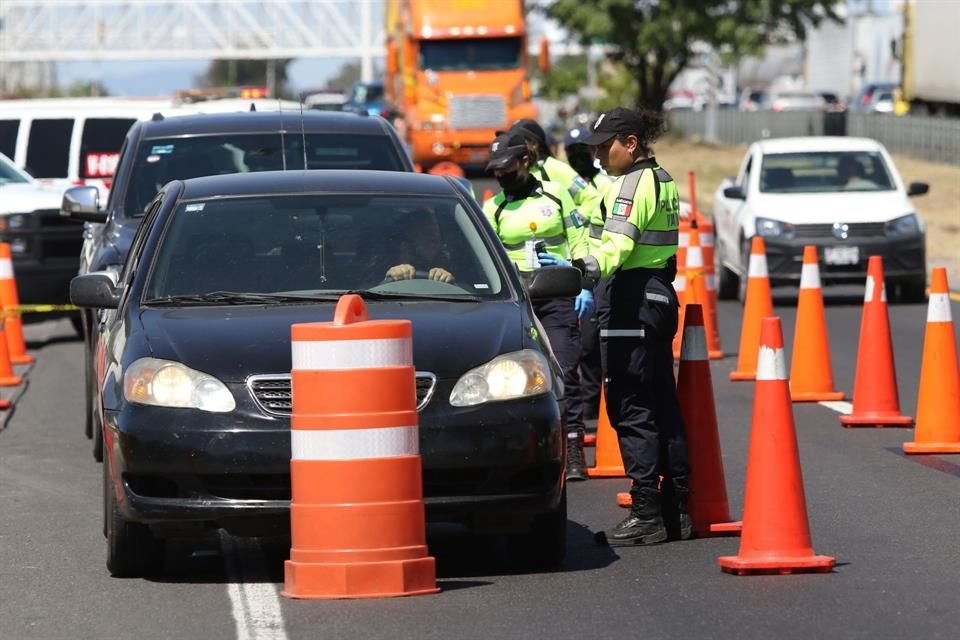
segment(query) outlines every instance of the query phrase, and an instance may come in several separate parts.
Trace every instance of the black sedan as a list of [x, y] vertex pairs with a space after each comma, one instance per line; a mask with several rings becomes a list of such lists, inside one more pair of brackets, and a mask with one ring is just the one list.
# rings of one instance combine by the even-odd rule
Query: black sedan
[[579, 273], [567, 268], [544, 269], [526, 291], [475, 201], [451, 179], [426, 175], [362, 171], [304, 171], [215, 176], [168, 183], [150, 205], [120, 277], [103, 272], [78, 276], [71, 284], [71, 300], [82, 307], [109, 309], [95, 349], [96, 391], [94, 400], [105, 442], [104, 501], [109, 570], [115, 575], [139, 575], [156, 569], [163, 540], [223, 528], [236, 535], [287, 536], [289, 523], [291, 324], [331, 320], [336, 300], [348, 291], [365, 298], [371, 318], [406, 318], [413, 322], [424, 489], [428, 521], [461, 523], [478, 532], [503, 534], [520, 557], [550, 565], [563, 558], [566, 516], [564, 430], [559, 372], [529, 304], [529, 297], [574, 295], [579, 289]]

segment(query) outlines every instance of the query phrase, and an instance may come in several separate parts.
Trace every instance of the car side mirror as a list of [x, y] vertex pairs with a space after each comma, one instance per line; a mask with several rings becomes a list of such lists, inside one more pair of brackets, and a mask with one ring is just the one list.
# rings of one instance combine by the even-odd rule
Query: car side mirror
[[722, 191], [724, 196], [730, 199], [741, 200], [745, 200], [746, 196], [742, 190], [740, 186], [733, 186], [727, 187]]
[[913, 182], [909, 184], [907, 195], [910, 196], [915, 196], [927, 194], [929, 191], [929, 184], [922, 182]]
[[60, 212], [62, 216], [89, 222], [102, 223], [106, 221], [108, 215], [99, 207], [99, 190], [92, 186], [79, 186], [67, 189], [64, 193]]
[[545, 267], [536, 271], [530, 284], [528, 291], [530, 298], [536, 300], [577, 296], [582, 288], [582, 280], [580, 271], [572, 267]]
[[109, 308], [114, 309], [119, 306], [120, 294], [115, 283], [115, 277], [102, 272], [78, 275], [71, 280], [69, 292], [71, 303], [81, 308]]

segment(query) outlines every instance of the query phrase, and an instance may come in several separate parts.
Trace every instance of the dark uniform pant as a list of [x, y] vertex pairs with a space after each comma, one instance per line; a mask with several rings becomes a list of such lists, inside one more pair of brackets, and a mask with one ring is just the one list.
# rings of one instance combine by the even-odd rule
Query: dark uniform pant
[[584, 429], [583, 410], [578, 369], [581, 349], [579, 323], [574, 307], [574, 298], [557, 298], [553, 299], [533, 301], [533, 309], [545, 331], [551, 347], [563, 372], [567, 425], [568, 433], [582, 433]]
[[684, 425], [677, 397], [673, 368], [672, 341], [678, 325], [678, 299], [665, 270], [633, 269], [617, 272], [610, 280], [606, 295], [601, 298], [601, 348], [605, 365], [606, 401], [609, 419], [617, 434], [626, 472], [633, 482], [634, 489], [658, 487], [658, 475], [670, 479], [676, 487], [687, 488], [689, 468]]
[[[580, 321], [581, 349], [580, 368], [580, 379], [584, 418], [593, 418], [598, 414], [602, 381], [603, 381], [599, 329], [600, 322], [596, 308], [589, 316]], [[606, 281], [600, 281], [594, 288], [594, 298], [597, 308], [606, 285]]]

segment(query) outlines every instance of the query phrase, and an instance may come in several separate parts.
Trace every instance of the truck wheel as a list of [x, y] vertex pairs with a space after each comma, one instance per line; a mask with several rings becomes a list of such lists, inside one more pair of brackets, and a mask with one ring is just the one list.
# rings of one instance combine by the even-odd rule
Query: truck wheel
[[107, 530], [107, 567], [112, 577], [141, 577], [154, 574], [162, 568], [164, 552], [163, 541], [156, 538], [147, 525], [129, 521], [123, 516], [118, 507], [114, 488], [111, 481], [108, 465], [104, 465], [105, 501], [104, 505]]
[[525, 567], [544, 569], [559, 566], [563, 561], [566, 551], [567, 499], [566, 489], [564, 489], [559, 504], [554, 510], [536, 517], [527, 533], [507, 537], [507, 550], [513, 564]]

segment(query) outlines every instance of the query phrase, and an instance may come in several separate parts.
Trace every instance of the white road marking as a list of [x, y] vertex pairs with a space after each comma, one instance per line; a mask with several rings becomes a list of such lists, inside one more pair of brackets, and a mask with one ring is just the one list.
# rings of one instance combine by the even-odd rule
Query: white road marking
[[231, 601], [233, 617], [235, 621], [237, 640], [287, 640], [278, 593], [274, 583], [264, 581], [268, 575], [259, 543], [254, 540], [233, 538], [221, 530], [220, 541], [228, 582], [228, 595]]
[[844, 415], [848, 415], [852, 413], [852, 405], [850, 402], [842, 401], [824, 401], [818, 403], [821, 405]]

